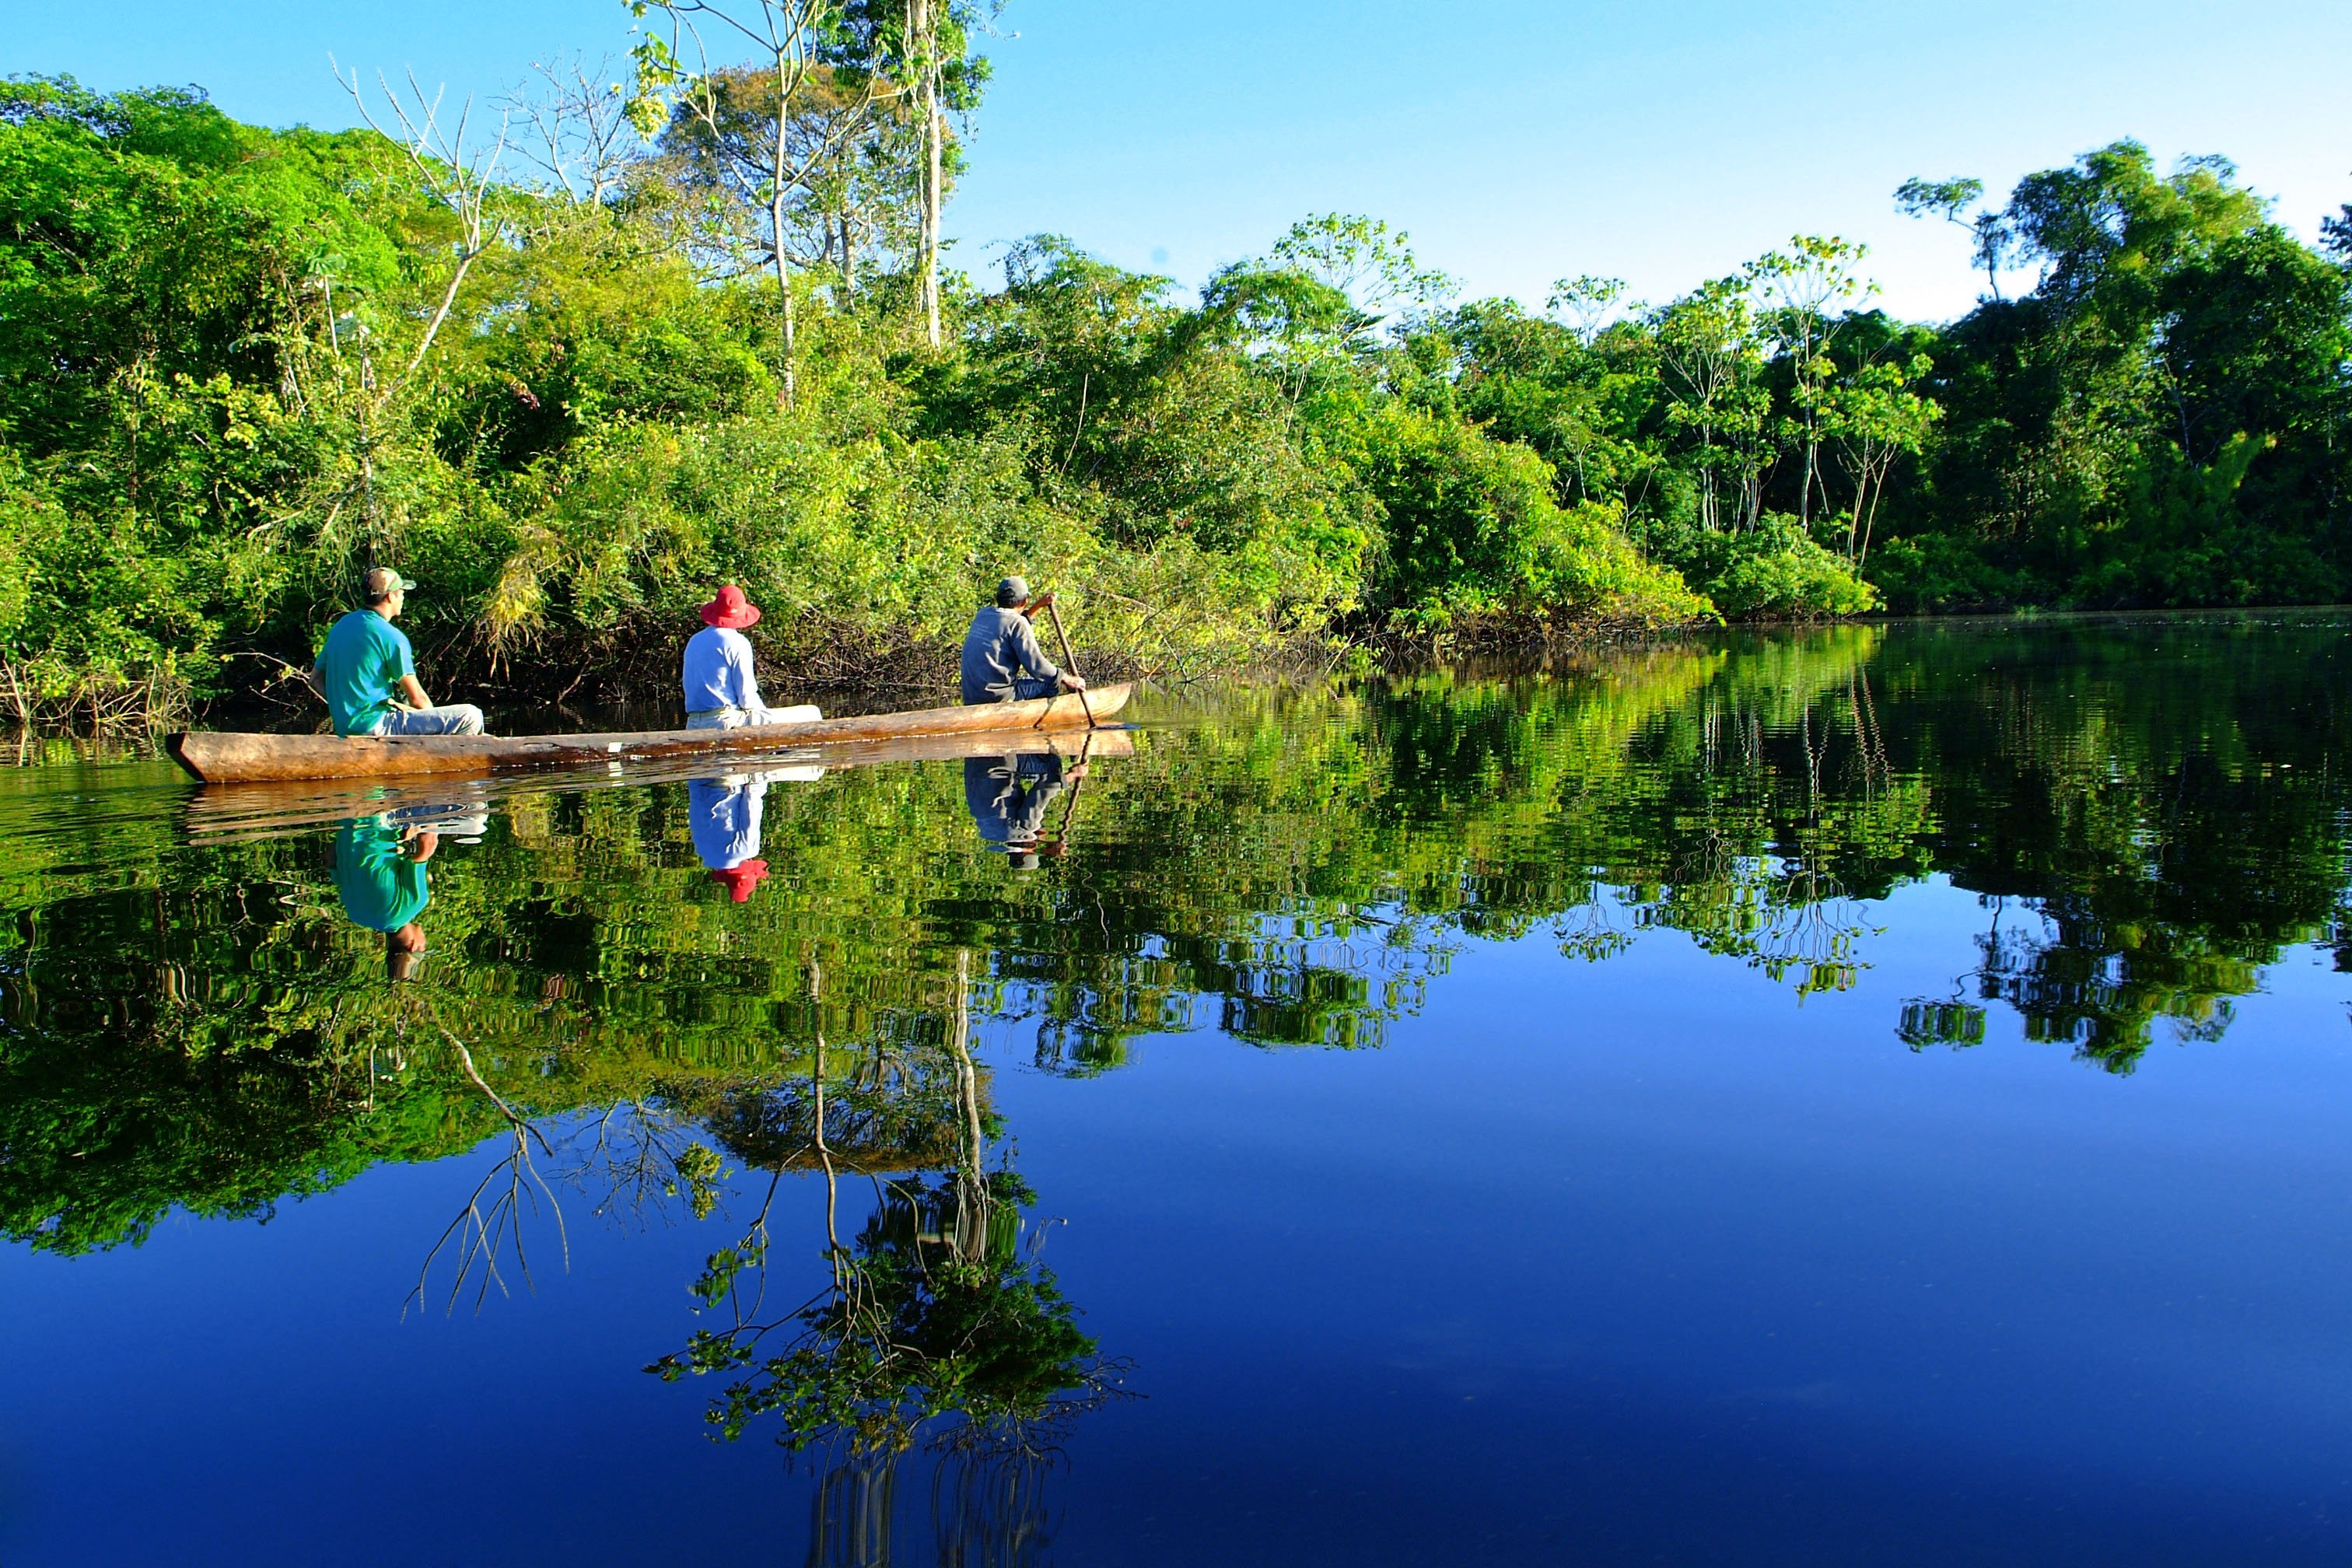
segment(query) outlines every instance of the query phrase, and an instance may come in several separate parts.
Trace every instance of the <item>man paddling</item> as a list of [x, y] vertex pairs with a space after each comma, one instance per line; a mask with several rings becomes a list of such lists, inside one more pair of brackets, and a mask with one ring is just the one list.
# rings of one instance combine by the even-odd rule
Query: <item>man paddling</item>
[[742, 630], [759, 622], [762, 613], [750, 603], [739, 585], [723, 585], [712, 601], [699, 608], [706, 627], [688, 639], [682, 660], [682, 681], [688, 729], [719, 729], [816, 721], [822, 715], [814, 704], [771, 709], [762, 702], [755, 677], [753, 647]]
[[1076, 674], [1061, 670], [1045, 657], [1029, 616], [1053, 603], [1050, 594], [1033, 600], [1025, 579], [1016, 575], [1003, 579], [997, 587], [994, 604], [979, 610], [964, 641], [960, 662], [962, 702], [975, 704], [1032, 700], [1050, 696], [1060, 690], [1084, 691], [1087, 683]]
[[387, 568], [372, 568], [363, 578], [365, 607], [342, 616], [331, 630], [315, 666], [306, 678], [312, 690], [326, 700], [337, 736], [478, 735], [484, 731], [480, 709], [466, 703], [435, 707], [416, 678], [410, 640], [393, 624], [404, 607], [404, 593], [416, 585]]

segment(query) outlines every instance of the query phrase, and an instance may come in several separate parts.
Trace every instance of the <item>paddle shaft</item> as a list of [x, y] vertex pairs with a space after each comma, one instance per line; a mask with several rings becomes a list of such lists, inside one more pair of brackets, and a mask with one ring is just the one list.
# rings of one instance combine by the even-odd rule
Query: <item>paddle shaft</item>
[[[1066, 852], [1070, 827], [1078, 794], [1087, 775], [1084, 771], [1071, 784], [1058, 837]], [[1089, 764], [1091, 749], [1095, 738], [1094, 731], [1089, 729], [1082, 738], [1078, 763], [1082, 770]]]
[[[1057, 604], [1050, 597], [1046, 600], [1046, 607], [1064, 657], [1066, 671], [1072, 675], [1078, 675], [1070, 644], [1059, 616]], [[1091, 704], [1084, 689], [1080, 687], [1078, 693], [1091, 730], [1097, 723]]]

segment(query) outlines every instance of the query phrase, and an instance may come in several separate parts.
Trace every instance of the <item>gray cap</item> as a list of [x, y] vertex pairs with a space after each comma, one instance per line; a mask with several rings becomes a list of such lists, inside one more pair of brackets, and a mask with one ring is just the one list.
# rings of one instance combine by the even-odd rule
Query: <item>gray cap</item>
[[996, 602], [999, 606], [1010, 608], [1024, 604], [1031, 598], [1029, 584], [1023, 576], [1012, 575], [1002, 579], [996, 588]]

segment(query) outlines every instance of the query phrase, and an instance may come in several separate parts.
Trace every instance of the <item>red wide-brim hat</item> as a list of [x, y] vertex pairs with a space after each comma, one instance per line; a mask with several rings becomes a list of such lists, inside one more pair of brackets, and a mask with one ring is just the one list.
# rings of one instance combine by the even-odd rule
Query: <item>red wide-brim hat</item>
[[743, 903], [751, 898], [760, 881], [769, 872], [766, 860], [755, 858], [745, 861], [732, 868], [713, 868], [709, 871], [709, 879], [728, 889], [733, 902]]
[[722, 586], [715, 599], [700, 607], [700, 614], [706, 624], [712, 626], [739, 629], [754, 625], [761, 618], [761, 612], [749, 602], [740, 587], [731, 584]]

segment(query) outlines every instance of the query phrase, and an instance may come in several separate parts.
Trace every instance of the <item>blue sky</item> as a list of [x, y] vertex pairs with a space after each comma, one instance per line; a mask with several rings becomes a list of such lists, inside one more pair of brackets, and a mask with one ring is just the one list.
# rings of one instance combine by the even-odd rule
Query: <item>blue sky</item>
[[[1958, 231], [1897, 217], [1889, 193], [1906, 175], [1974, 174], [2002, 192], [2020, 175], [2124, 135], [2143, 139], [2165, 163], [2185, 153], [2224, 153], [2306, 237], [2352, 191], [2352, 6], [2344, 0], [2187, 0], [1745, 5], [1724, 0], [1655, 0], [1645, 5], [1494, 0], [1457, 6], [1369, 0], [1011, 0], [991, 48], [997, 74], [976, 129], [972, 174], [950, 216], [961, 265], [985, 268], [1002, 240], [1056, 230], [1113, 260], [1196, 283], [1221, 264], [1264, 248], [1295, 217], [1324, 210], [1367, 212], [1410, 230], [1423, 259], [1458, 276], [1471, 293], [1512, 293], [1538, 307], [1552, 278], [1579, 273], [1622, 276], [1645, 298], [1664, 299], [1803, 229], [1864, 240], [1889, 307], [1922, 319], [1957, 314], [1977, 292]], [[95, 1], [19, 11], [0, 46], [5, 70], [69, 70], [95, 87], [195, 81], [240, 119], [342, 126], [353, 118], [327, 63], [387, 68], [488, 97], [557, 48], [621, 51], [630, 24], [618, 0], [415, 0], [404, 5]]]

